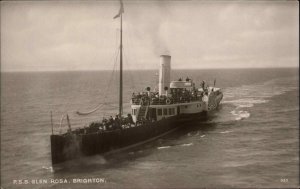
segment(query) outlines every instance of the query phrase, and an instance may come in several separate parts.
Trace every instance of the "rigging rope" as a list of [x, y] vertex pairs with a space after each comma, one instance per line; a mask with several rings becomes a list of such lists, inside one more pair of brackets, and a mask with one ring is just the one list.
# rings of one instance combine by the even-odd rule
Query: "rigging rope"
[[88, 112], [84, 112], [76, 111], [76, 114], [79, 115], [86, 115], [96, 112], [99, 108], [103, 106], [105, 104], [99, 104], [96, 108]]
[[62, 116], [60, 122], [59, 133], [63, 132], [62, 131], [62, 124], [66, 114], [62, 114]]
[[[59, 133], [63, 132], [62, 131], [62, 126], [68, 112], [71, 112], [75, 114], [76, 115], [88, 115], [99, 110], [102, 106], [107, 105], [106, 102], [108, 90], [111, 82], [112, 82], [114, 73], [116, 69], [116, 64], [119, 52], [120, 48], [119, 50], [118, 40], [116, 40], [116, 45], [115, 43], [116, 49], [113, 56], [112, 56], [110, 61], [108, 62], [113, 62], [113, 59], [116, 58], [113, 67], [113, 71], [110, 78], [109, 83], [105, 91], [106, 92], [104, 96], [104, 103], [101, 103], [97, 105], [94, 109], [88, 112], [82, 112], [78, 111], [78, 109], [69, 110], [69, 111], [66, 110], [70, 103], [70, 99], [68, 99], [64, 105], [64, 110], [61, 116], [60, 122], [59, 125]], [[118, 31], [116, 31], [116, 38], [114, 39], [117, 39], [118, 33]], [[102, 113], [105, 115], [106, 113], [107, 112]], [[84, 77], [81, 77], [81, 81], [83, 78]]]
[[81, 112], [77, 110], [75, 113], [78, 115], [88, 115], [93, 113], [100, 109], [103, 105], [107, 105], [106, 104], [107, 95], [109, 87], [110, 86], [113, 79], [113, 77], [115, 70], [116, 65], [119, 52], [120, 48], [119, 50], [116, 50], [116, 56], [114, 64], [113, 71], [112, 73], [106, 89], [105, 92], [104, 99], [104, 103], [99, 103], [93, 110], [86, 112]]

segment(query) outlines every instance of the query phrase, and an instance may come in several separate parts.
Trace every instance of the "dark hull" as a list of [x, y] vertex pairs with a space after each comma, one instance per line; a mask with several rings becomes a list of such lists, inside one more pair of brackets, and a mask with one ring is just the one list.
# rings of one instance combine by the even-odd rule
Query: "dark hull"
[[59, 135], [51, 135], [51, 146], [52, 164], [56, 164], [72, 159], [76, 158], [82, 155], [91, 156], [89, 155], [102, 154], [109, 153], [114, 151], [128, 148], [148, 142], [164, 135], [184, 125], [183, 123], [186, 123], [190, 121], [195, 121], [201, 119], [205, 119], [207, 116], [207, 111], [202, 113], [192, 114], [183, 114], [158, 121], [130, 128], [119, 130], [110, 131], [102, 132], [97, 132], [85, 134], [74, 134], [70, 133]]

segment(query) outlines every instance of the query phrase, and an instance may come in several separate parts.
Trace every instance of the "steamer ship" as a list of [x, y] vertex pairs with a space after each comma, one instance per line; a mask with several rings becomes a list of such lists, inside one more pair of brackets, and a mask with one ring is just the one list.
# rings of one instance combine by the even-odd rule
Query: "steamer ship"
[[[83, 155], [88, 156], [98, 154], [106, 154], [130, 148], [156, 139], [184, 126], [186, 122], [195, 121], [207, 118], [208, 114], [217, 108], [223, 97], [223, 94], [220, 88], [215, 87], [216, 79], [214, 82], [214, 86], [210, 87], [203, 82], [197, 88], [195, 82], [189, 78], [171, 81], [171, 55], [160, 55], [160, 62], [158, 91], [151, 91], [151, 87], [147, 87], [145, 91], [132, 94], [131, 103], [131, 112], [125, 116], [123, 114], [123, 55], [122, 32], [122, 14], [124, 13], [123, 4], [121, 1], [121, 7], [118, 14], [113, 18], [120, 18], [120, 64], [119, 111], [115, 118], [111, 117], [98, 122], [92, 122], [88, 127], [72, 130], [68, 115], [66, 116], [69, 128], [67, 132], [56, 134], [53, 131], [53, 122], [52, 125], [52, 133], [50, 137], [51, 143], [51, 150], [52, 164], [56, 164], [79, 157]], [[52, 121], [52, 113], [51, 115], [51, 123]]]

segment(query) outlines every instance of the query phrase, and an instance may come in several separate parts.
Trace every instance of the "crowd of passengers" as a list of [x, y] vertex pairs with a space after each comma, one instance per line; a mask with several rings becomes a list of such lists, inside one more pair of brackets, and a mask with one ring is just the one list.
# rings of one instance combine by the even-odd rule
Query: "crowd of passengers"
[[[142, 125], [150, 121], [150, 120], [143, 119], [138, 121], [135, 123], [133, 121], [131, 114], [128, 114], [126, 118], [122, 117], [120, 119], [119, 115], [117, 115], [113, 118], [114, 117], [110, 116], [109, 119], [103, 118], [103, 120], [98, 122], [92, 122], [89, 126], [84, 128], [83, 131], [84, 134], [95, 132], [101, 132], [108, 131], [121, 130], [125, 129]], [[80, 132], [79, 129], [77, 132], [81, 133]]]
[[[150, 92], [150, 88], [146, 89], [149, 91], [145, 92], [140, 92], [136, 94], [134, 92], [132, 95], [132, 103], [135, 104], [140, 104], [145, 105], [154, 104], [152, 105], [159, 104], [160, 104], [183, 103], [197, 100], [201, 100], [203, 96], [208, 94], [208, 90], [209, 86], [207, 85], [205, 88], [205, 82], [203, 81], [202, 80], [201, 87], [203, 89], [203, 93], [202, 91], [197, 91], [197, 89], [193, 86], [191, 90], [187, 90], [186, 88], [181, 89], [181, 88], [172, 89], [170, 90], [170, 94], [166, 96], [164, 95], [159, 96], [159, 92]], [[186, 80], [187, 82], [192, 81], [187, 76]], [[180, 77], [178, 81], [183, 81]], [[191, 84], [194, 85], [194, 83]]]
[[[150, 122], [152, 120], [148, 120], [144, 118], [143, 118], [135, 123], [133, 121], [131, 114], [128, 114], [127, 117], [121, 117], [120, 119], [119, 115], [117, 115], [113, 118], [111, 115], [108, 119], [105, 118], [101, 121], [89, 123], [91, 124], [87, 127], [86, 126], [83, 128], [78, 128], [73, 131], [73, 133], [82, 134], [95, 133], [100, 132], [120, 130], [126, 129], [143, 125]], [[71, 129], [69, 129], [68, 132], [69, 134], [71, 131]]]
[[117, 114], [114, 118], [111, 116], [107, 119], [108, 118], [103, 118], [103, 120], [99, 122], [94, 122], [90, 124], [90, 128], [94, 128], [93, 127], [96, 129], [97, 128], [101, 131], [107, 131], [119, 129], [124, 129], [128, 127], [131, 127], [132, 124], [134, 124], [131, 114], [128, 114], [127, 117], [121, 117], [118, 115]]

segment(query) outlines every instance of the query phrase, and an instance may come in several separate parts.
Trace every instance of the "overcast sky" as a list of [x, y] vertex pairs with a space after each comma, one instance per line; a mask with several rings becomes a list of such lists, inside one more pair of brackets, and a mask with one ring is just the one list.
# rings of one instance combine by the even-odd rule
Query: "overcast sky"
[[[159, 55], [168, 54], [172, 56], [172, 68], [178, 69], [211, 68], [276, 67], [298, 67], [299, 52], [299, 5], [297, 1], [160, 1], [144, 1], [124, 0], [123, 28], [125, 69], [158, 69]], [[119, 11], [120, 1], [14, 1], [5, 2], [1, 1], [1, 71], [37, 71], [60, 70], [94, 70], [113, 69], [115, 56], [119, 41], [119, 19], [112, 19]]]

